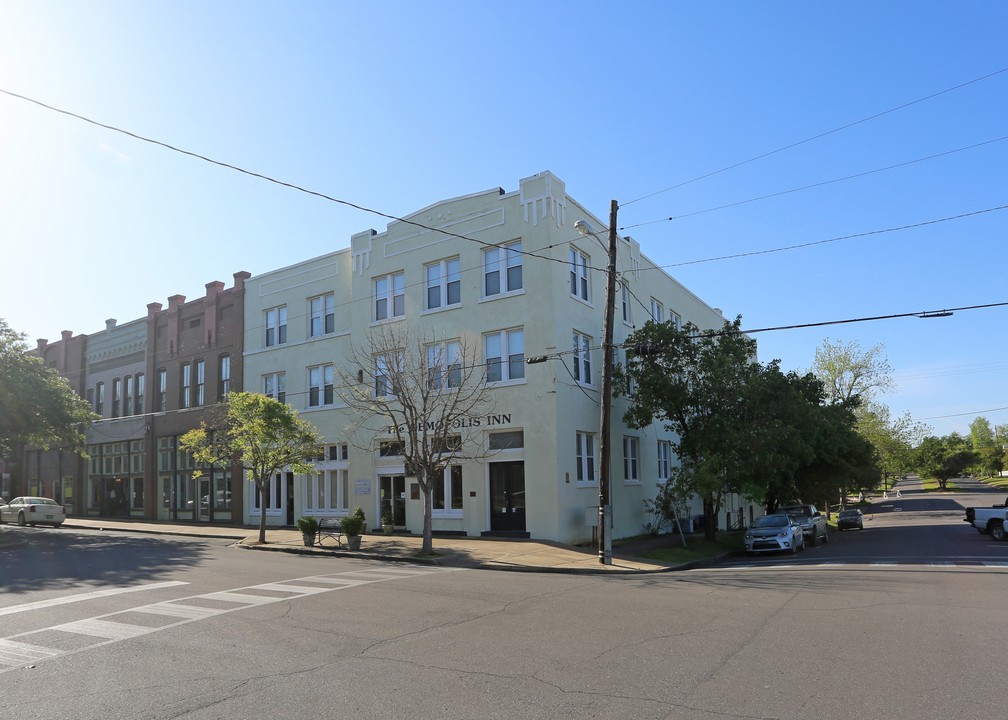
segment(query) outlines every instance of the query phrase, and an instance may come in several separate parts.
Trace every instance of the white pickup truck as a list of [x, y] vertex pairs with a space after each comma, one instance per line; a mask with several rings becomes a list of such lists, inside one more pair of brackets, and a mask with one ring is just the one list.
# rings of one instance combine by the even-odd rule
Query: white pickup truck
[[970, 507], [966, 508], [964, 521], [970, 523], [980, 534], [990, 534], [992, 539], [1001, 541], [1006, 539], [1006, 527], [1008, 527], [1008, 499], [1006, 499], [1005, 504], [988, 507]]

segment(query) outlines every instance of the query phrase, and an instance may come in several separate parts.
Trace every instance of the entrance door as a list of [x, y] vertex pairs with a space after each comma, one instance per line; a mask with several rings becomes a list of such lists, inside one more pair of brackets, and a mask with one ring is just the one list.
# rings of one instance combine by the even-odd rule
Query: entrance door
[[289, 471], [286, 475], [286, 517], [288, 526], [293, 526], [295, 522], [294, 516], [295, 512], [294, 503], [294, 474]]
[[209, 477], [202, 475], [199, 479], [199, 492], [198, 515], [196, 519], [200, 521], [209, 521], [211, 494], [211, 483]]
[[490, 498], [490, 531], [526, 531], [525, 487], [524, 482], [524, 461], [518, 461], [489, 463]]
[[387, 513], [391, 513], [394, 525], [399, 528], [404, 528], [406, 524], [405, 519], [405, 509], [406, 505], [405, 494], [405, 475], [380, 475], [379, 480], [380, 504], [380, 514], [373, 526], [377, 527], [382, 517]]

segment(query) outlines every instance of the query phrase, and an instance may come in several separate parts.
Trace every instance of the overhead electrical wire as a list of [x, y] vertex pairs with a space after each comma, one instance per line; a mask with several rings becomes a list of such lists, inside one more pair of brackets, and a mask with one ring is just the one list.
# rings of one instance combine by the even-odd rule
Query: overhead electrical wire
[[852, 234], [776, 248], [726, 255], [641, 268], [641, 270], [664, 269], [753, 256], [769, 254], [799, 249], [859, 238], [922, 227], [1008, 209], [1008, 204], [959, 214], [905, 225]]
[[862, 177], [923, 162], [1002, 141], [1008, 140], [1008, 135], [967, 146], [895, 164], [842, 177], [810, 184], [795, 188], [780, 191], [695, 211], [620, 227], [620, 231], [681, 219], [764, 200]]
[[857, 120], [761, 154], [732, 164], [665, 188], [622, 203], [623, 207], [728, 171], [779, 153], [842, 131], [954, 91], [996, 76], [1008, 72], [1008, 67], [1006, 67], [973, 79], [928, 95]]

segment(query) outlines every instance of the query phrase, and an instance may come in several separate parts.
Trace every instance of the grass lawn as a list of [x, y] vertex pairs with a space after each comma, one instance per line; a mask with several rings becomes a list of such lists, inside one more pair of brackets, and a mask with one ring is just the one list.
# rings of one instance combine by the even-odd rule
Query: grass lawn
[[676, 535], [669, 536], [670, 546], [645, 550], [637, 554], [640, 557], [657, 561], [676, 564], [705, 559], [729, 552], [737, 552], [743, 549], [742, 532], [738, 531], [718, 532], [713, 543], [706, 541], [702, 534], [686, 535], [686, 548], [682, 546], [681, 539]]
[[[921, 479], [923, 492], [933, 492], [942, 490], [938, 483], [938, 481], [932, 478]], [[959, 490], [959, 486], [953, 481], [949, 480], [946, 485], [945, 491], [955, 491]]]

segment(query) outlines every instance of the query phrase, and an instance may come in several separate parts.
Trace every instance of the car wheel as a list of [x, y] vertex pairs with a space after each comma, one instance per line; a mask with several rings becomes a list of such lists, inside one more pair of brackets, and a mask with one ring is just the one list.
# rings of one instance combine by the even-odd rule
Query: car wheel
[[1001, 523], [991, 524], [990, 533], [993, 540], [998, 541], [1003, 541], [1006, 536], [1005, 526]]
[[828, 531], [824, 530], [822, 541], [825, 545], [829, 543], [829, 538]]
[[18, 514], [18, 525], [22, 527], [24, 527], [27, 523], [23, 512]]

